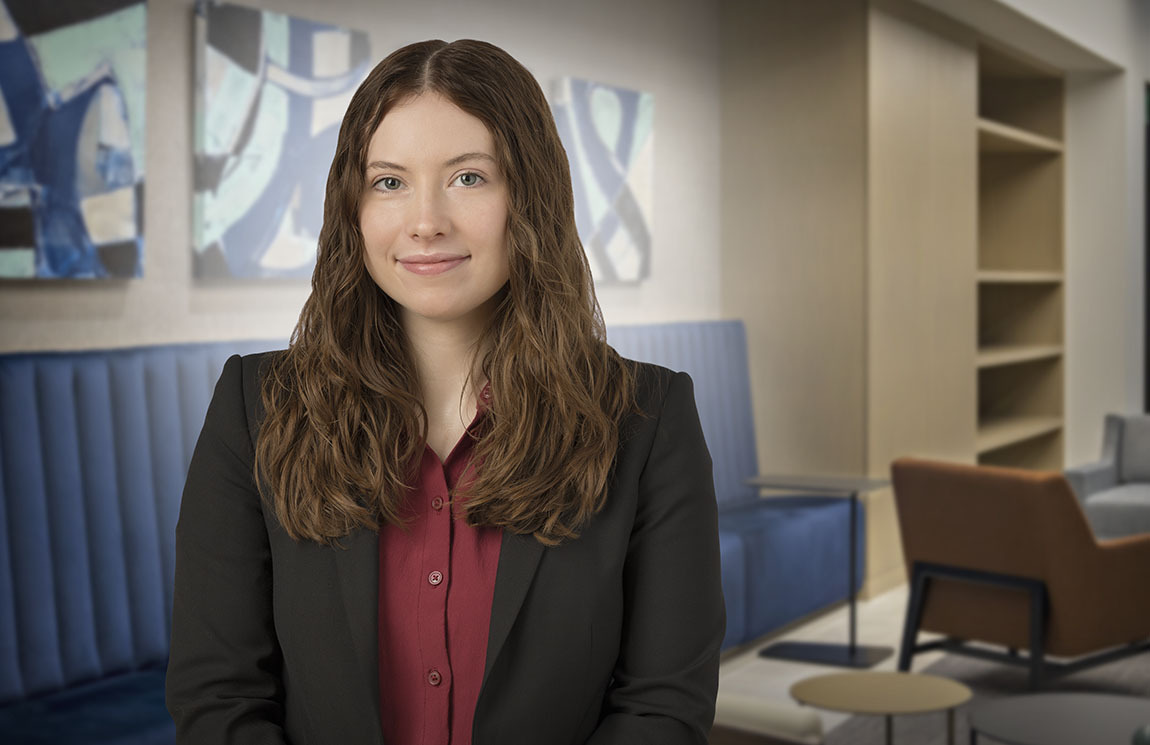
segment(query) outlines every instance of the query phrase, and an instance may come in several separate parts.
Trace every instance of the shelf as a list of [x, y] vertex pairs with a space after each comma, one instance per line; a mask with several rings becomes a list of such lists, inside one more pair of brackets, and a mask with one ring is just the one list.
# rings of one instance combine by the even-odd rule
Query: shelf
[[985, 284], [1057, 284], [1062, 282], [1064, 277], [1063, 272], [1043, 271], [996, 270], [984, 270], [977, 273], [977, 282]]
[[980, 152], [1005, 153], [1038, 153], [1057, 154], [1063, 152], [1063, 144], [1057, 140], [1030, 132], [1026, 130], [980, 117], [978, 121], [978, 144]]
[[985, 44], [978, 47], [978, 86], [976, 124], [978, 200], [977, 213], [975, 396], [977, 404], [975, 447], [979, 463], [1024, 468], [1061, 469], [1065, 423], [1060, 413], [1065, 410], [1065, 295], [1068, 276], [1065, 263], [1065, 80], [1058, 71], [1040, 69], [1027, 59]]
[[1063, 427], [1062, 417], [1010, 417], [987, 420], [979, 425], [976, 443], [977, 452], [981, 454], [1058, 431]]
[[980, 348], [976, 357], [977, 367], [981, 369], [1060, 357], [1064, 348], [1060, 345], [1003, 345]]

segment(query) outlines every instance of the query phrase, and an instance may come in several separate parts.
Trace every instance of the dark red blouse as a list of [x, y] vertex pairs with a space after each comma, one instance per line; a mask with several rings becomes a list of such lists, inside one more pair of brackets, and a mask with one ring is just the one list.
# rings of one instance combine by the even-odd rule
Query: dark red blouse
[[[406, 502], [411, 516], [408, 532], [387, 524], [380, 530], [379, 645], [380, 706], [384, 741], [390, 745], [470, 745], [473, 718], [484, 670], [489, 623], [502, 531], [494, 528], [473, 528], [454, 515], [448, 501], [450, 490], [474, 477], [470, 462], [474, 441], [466, 432], [443, 463], [428, 445], [423, 451], [417, 480]], [[490, 392], [486, 386], [468, 433], [474, 432], [480, 423]]]

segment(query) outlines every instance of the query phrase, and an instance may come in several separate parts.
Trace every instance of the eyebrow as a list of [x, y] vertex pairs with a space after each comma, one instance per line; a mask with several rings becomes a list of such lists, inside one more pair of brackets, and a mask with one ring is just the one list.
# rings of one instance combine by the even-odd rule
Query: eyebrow
[[[487, 153], [479, 152], [469, 152], [453, 157], [444, 163], [444, 167], [451, 167], [470, 160], [485, 160], [495, 163], [495, 158]], [[387, 161], [376, 160], [368, 163], [368, 169], [393, 170], [401, 172], [407, 172], [407, 168], [399, 164]]]

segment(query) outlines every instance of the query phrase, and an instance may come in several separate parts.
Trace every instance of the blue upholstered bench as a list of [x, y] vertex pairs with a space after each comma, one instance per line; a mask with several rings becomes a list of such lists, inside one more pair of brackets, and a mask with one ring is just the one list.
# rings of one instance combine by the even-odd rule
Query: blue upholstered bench
[[[163, 704], [163, 676], [168, 647], [174, 552], [174, 528], [185, 474], [216, 379], [228, 355], [284, 346], [281, 341], [160, 346], [134, 349], [0, 355], [0, 744], [72, 743], [130, 745], [173, 742], [173, 727]], [[742, 481], [757, 472], [744, 330], [739, 322], [699, 322], [610, 328], [609, 339], [625, 356], [656, 362], [692, 374], [702, 423], [713, 459], [720, 514], [723, 586], [729, 612], [725, 648], [750, 640], [845, 597], [841, 581], [847, 521], [846, 501], [814, 498], [759, 499]]]
[[[760, 498], [755, 489], [743, 483], [758, 472], [745, 327], [741, 321], [705, 321], [608, 328], [608, 341], [625, 357], [661, 364], [691, 374], [703, 430], [712, 456], [719, 515], [722, 579], [727, 612], [726, 649], [767, 634], [848, 597], [843, 568], [848, 564], [849, 501], [838, 497], [800, 496]], [[865, 568], [865, 519], [859, 519], [855, 589], [860, 587]]]
[[244, 342], [79, 352], [0, 355], [0, 744], [17, 745], [70, 743], [142, 745], [174, 742], [174, 726], [163, 705], [163, 677], [168, 651], [174, 556], [174, 530], [187, 466], [217, 377], [228, 355], [283, 345], [279, 342]]

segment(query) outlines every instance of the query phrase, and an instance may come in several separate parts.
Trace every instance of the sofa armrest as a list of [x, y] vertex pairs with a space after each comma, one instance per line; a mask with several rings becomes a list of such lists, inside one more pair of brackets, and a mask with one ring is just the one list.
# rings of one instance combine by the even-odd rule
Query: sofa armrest
[[1117, 463], [1113, 460], [1104, 460], [1066, 469], [1064, 473], [1080, 503], [1084, 505], [1086, 498], [1090, 495], [1117, 485]]

